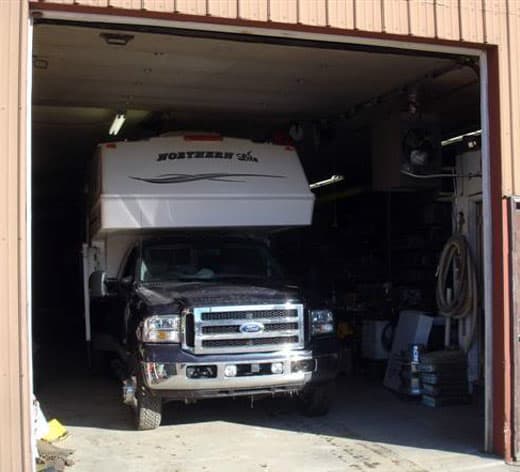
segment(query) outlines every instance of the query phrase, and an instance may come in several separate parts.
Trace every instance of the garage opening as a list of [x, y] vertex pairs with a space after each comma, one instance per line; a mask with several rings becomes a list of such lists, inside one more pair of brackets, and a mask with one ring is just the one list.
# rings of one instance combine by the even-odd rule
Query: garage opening
[[[72, 433], [69, 441], [77, 450], [77, 470], [92, 470], [104, 461], [115, 469], [142, 462], [150, 470], [164, 462], [203, 465], [229, 450], [229, 434], [243, 438], [242, 453], [229, 456], [237, 465], [260, 447], [276, 453], [259, 461], [275, 471], [289, 455], [293, 465], [357, 465], [362, 470], [417, 470], [437, 462], [463, 461], [469, 467], [483, 446], [485, 341], [483, 274], [480, 74], [478, 58], [366, 46], [197, 34], [192, 32], [127, 29], [118, 26], [40, 22], [34, 30], [32, 179], [33, 211], [33, 336], [35, 391], [48, 418], [57, 417]], [[290, 397], [252, 401], [249, 396], [193, 402], [188, 399], [166, 405], [157, 437], [134, 432], [131, 408], [123, 404], [123, 392], [128, 395], [127, 371], [120, 350], [95, 341], [103, 324], [93, 308], [90, 321], [85, 324], [85, 262], [89, 264], [91, 168], [97, 145], [143, 141], [167, 135], [216, 139], [238, 138], [256, 144], [271, 143], [296, 149], [315, 199], [312, 225], [270, 230], [234, 229], [236, 234], [261, 236], [284, 269], [288, 284], [301, 286], [320, 301], [323, 312], [332, 312], [339, 364], [335, 400], [327, 416], [304, 419]], [[204, 460], [191, 454], [201, 436], [213, 445]], [[164, 448], [156, 438], [175, 443]], [[125, 320], [124, 306], [116, 315]], [[210, 369], [196, 375], [212, 375]]]

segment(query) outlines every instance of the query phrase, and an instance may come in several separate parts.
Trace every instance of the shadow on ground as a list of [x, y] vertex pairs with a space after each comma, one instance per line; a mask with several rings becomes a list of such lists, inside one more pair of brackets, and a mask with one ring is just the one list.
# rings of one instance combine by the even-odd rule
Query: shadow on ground
[[[483, 435], [483, 412], [478, 404], [434, 409], [423, 406], [417, 401], [404, 400], [384, 389], [379, 381], [370, 381], [363, 377], [338, 377], [336, 401], [329, 415], [319, 418], [308, 418], [301, 415], [298, 409], [298, 403], [288, 398], [268, 398], [252, 402], [247, 398], [208, 400], [189, 405], [178, 403], [169, 403], [165, 407], [162, 427], [186, 424], [206, 424], [216, 422], [226, 422], [272, 429], [309, 433], [322, 436], [348, 438], [419, 448], [474, 454], [478, 454], [482, 447]], [[124, 431], [133, 430], [132, 410], [122, 404], [120, 382], [107, 376], [92, 375], [69, 359], [62, 359], [50, 368], [43, 369], [37, 393], [47, 418], [57, 418], [66, 425]]]

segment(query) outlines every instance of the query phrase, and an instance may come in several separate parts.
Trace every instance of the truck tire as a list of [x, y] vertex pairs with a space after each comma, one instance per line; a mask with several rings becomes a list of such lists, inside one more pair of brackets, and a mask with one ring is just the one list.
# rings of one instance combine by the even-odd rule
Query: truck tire
[[302, 412], [305, 416], [314, 417], [323, 416], [327, 414], [333, 401], [334, 393], [334, 384], [322, 384], [310, 388], [302, 394]]
[[138, 380], [138, 383], [136, 391], [136, 408], [135, 412], [136, 428], [138, 430], [152, 430], [156, 429], [160, 426], [162, 417], [162, 399], [154, 395], [143, 385], [142, 381]]

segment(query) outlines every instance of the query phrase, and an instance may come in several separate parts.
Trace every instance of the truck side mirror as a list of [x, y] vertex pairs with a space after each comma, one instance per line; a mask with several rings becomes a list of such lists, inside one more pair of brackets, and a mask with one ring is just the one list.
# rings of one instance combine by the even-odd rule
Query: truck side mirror
[[95, 271], [90, 275], [89, 280], [89, 290], [91, 298], [99, 298], [107, 296], [108, 292], [106, 284], [106, 272], [98, 270], [100, 271]]

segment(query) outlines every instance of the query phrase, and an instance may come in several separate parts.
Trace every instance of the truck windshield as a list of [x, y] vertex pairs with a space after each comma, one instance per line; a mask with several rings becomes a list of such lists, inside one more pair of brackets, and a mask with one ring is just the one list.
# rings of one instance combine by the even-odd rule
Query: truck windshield
[[282, 274], [280, 267], [265, 247], [249, 244], [231, 243], [221, 243], [213, 245], [174, 244], [154, 245], [148, 246], [143, 248], [140, 270], [140, 281], [147, 282], [174, 280], [211, 280], [227, 278], [260, 278], [265, 279], [280, 278]]

